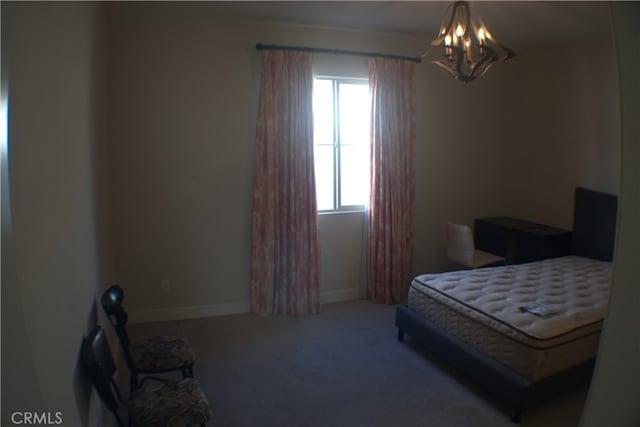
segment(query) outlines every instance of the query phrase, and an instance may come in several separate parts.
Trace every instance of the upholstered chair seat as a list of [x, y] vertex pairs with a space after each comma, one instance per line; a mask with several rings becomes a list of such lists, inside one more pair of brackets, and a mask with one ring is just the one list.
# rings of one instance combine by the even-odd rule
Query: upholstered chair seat
[[132, 424], [149, 427], [182, 426], [200, 425], [205, 423], [212, 415], [206, 398], [196, 380], [192, 378], [188, 378], [175, 382], [170, 382], [163, 384], [151, 383], [147, 382], [143, 387], [133, 392], [127, 404], [128, 413]]
[[191, 366], [195, 363], [193, 351], [189, 342], [186, 338], [178, 336], [167, 335], [165, 336], [156, 336], [143, 339], [139, 341], [131, 342], [129, 347], [134, 364], [140, 372], [159, 372], [171, 370], [183, 366]]

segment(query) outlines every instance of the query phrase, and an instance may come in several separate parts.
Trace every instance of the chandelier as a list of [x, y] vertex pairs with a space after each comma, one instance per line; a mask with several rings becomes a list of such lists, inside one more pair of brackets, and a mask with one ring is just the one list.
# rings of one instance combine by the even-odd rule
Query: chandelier
[[494, 64], [514, 57], [515, 53], [510, 49], [496, 41], [484, 24], [480, 20], [480, 24], [471, 16], [469, 4], [465, 1], [457, 1], [449, 6], [436, 39], [431, 42], [431, 47], [440, 46], [442, 54], [432, 61], [450, 73], [458, 80], [468, 83], [485, 74], [488, 69]]

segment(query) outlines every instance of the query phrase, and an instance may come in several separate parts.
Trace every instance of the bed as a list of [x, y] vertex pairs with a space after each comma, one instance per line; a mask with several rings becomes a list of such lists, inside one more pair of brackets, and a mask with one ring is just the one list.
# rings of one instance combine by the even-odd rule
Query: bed
[[617, 204], [617, 197], [583, 188], [576, 188], [572, 255], [524, 264], [415, 276], [409, 289], [408, 304], [397, 307], [396, 320], [399, 341], [403, 340], [406, 333], [425, 347], [432, 354], [442, 359], [485, 390], [513, 408], [512, 421], [518, 422], [525, 406], [549, 398], [565, 389], [588, 381], [596, 355], [606, 307], [611, 275]]

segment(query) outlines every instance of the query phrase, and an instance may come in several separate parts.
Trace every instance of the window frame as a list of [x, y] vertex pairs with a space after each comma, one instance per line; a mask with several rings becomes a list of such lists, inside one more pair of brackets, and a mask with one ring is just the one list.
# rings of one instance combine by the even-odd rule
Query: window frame
[[[362, 212], [366, 211], [368, 203], [353, 205], [341, 205], [341, 199], [342, 175], [341, 171], [342, 161], [341, 147], [353, 144], [342, 144], [340, 136], [340, 106], [339, 104], [340, 84], [358, 84], [369, 87], [369, 82], [368, 78], [360, 77], [349, 77], [329, 75], [315, 75], [313, 80], [328, 80], [332, 82], [333, 116], [333, 142], [332, 146], [333, 150], [333, 208], [329, 209], [318, 209], [318, 214], [330, 214], [343, 213]], [[323, 146], [329, 146], [330, 144], [316, 144]], [[314, 151], [316, 146], [315, 138], [314, 140]]]

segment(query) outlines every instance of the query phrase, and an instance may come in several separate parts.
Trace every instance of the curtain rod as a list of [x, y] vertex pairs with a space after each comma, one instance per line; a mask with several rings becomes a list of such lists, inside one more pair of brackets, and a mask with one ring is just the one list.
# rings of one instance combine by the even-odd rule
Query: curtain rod
[[323, 53], [342, 54], [362, 56], [373, 57], [379, 57], [391, 59], [398, 59], [412, 61], [418, 63], [422, 62], [422, 58], [418, 56], [409, 56], [371, 52], [356, 51], [352, 50], [334, 49], [320, 48], [297, 46], [267, 45], [260, 43], [256, 44], [256, 50], [274, 50], [272, 49], [286, 50], [305, 51]]

